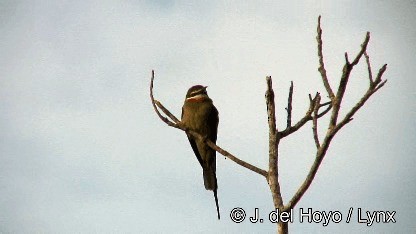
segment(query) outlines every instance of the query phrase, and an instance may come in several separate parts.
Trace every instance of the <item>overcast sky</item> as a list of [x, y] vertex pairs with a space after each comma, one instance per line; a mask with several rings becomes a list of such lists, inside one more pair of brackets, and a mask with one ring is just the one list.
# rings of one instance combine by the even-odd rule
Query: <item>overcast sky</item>
[[[265, 220], [273, 207], [271, 194], [264, 178], [235, 164], [221, 156], [217, 159], [218, 194], [222, 219], [217, 221], [213, 193], [204, 189], [201, 169], [183, 132], [168, 127], [157, 118], [149, 100], [149, 85], [151, 70], [156, 69], [155, 96], [178, 117], [187, 89], [194, 84], [209, 85], [208, 92], [220, 112], [218, 144], [242, 159], [266, 170], [268, 162], [268, 131], [264, 93], [266, 88], [265, 77], [271, 74], [276, 95], [278, 127], [285, 126], [285, 108], [290, 81], [294, 81], [293, 121], [300, 119], [307, 109], [309, 93], [325, 92], [318, 71], [316, 36], [317, 16], [322, 15], [325, 60], [331, 86], [338, 85], [346, 50], [353, 58], [358, 51], [367, 31], [372, 32], [368, 50], [375, 73], [385, 62], [389, 65], [383, 79], [388, 79], [387, 84], [373, 96], [348, 125], [335, 137], [313, 183], [295, 209], [294, 223], [288, 227], [292, 233], [408, 233], [416, 231], [416, 182], [416, 123], [416, 63], [416, 3], [396, 1], [306, 1], [295, 3], [275, 1], [253, 1], [249, 3], [209, 1], [205, 2], [173, 1], [96, 0], [80, 1], [14, 1], [2, 0], [0, 7], [0, 233], [61, 233], [216, 232], [231, 233], [274, 232], [276, 227], [268, 221], [253, 224], [247, 219], [239, 224], [233, 223], [228, 215], [235, 206], [245, 209], [249, 218], [257, 207]], [[280, 153], [281, 188], [285, 204], [291, 198], [304, 179], [313, 161], [315, 148], [310, 123], [300, 131], [281, 142]], [[366, 67], [364, 61], [353, 71], [341, 114], [358, 101], [368, 86]], [[299, 221], [299, 208], [311, 208], [315, 211], [340, 211], [343, 219], [341, 223], [331, 223], [327, 226]], [[370, 226], [358, 222], [357, 208], [367, 211], [396, 211], [394, 223], [376, 223]], [[354, 209], [350, 223], [345, 223], [350, 206]], [[321, 138], [325, 132], [324, 120], [320, 125]]]

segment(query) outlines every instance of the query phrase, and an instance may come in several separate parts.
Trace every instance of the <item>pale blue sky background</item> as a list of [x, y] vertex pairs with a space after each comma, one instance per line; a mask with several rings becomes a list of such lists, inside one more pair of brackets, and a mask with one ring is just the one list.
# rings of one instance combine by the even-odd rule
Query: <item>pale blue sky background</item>
[[[149, 99], [148, 86], [152, 68], [156, 71], [155, 96], [179, 117], [186, 89], [195, 84], [209, 85], [208, 91], [220, 113], [218, 144], [243, 159], [264, 169], [267, 165], [267, 121], [264, 97], [266, 74], [273, 77], [280, 127], [285, 125], [285, 108], [290, 80], [294, 81], [294, 122], [303, 115], [308, 105], [307, 93], [324, 92], [317, 69], [316, 27], [318, 14], [322, 15], [324, 54], [331, 84], [335, 87], [340, 77], [345, 50], [355, 56], [367, 30], [371, 32], [369, 47], [374, 73], [386, 62], [389, 67], [383, 78], [390, 80], [336, 137], [313, 183], [295, 210], [311, 207], [315, 210], [339, 211], [344, 215], [342, 223], [329, 225], [300, 223], [297, 215], [289, 228], [292, 233], [411, 233], [416, 231], [416, 188], [415, 105], [416, 5], [414, 1], [307, 1], [292, 3], [276, 1], [228, 2], [148, 1], [5, 1], [0, 2], [0, 233], [114, 233], [169, 232], [230, 233], [275, 232], [275, 224], [232, 223], [228, 213], [235, 207], [245, 208], [249, 216], [257, 206], [264, 218], [273, 208], [272, 200], [267, 184], [263, 178], [221, 157], [217, 159], [221, 222], [216, 219], [214, 199], [211, 192], [205, 191], [200, 167], [183, 132], [165, 126], [153, 112]], [[281, 185], [285, 203], [289, 200], [306, 176], [315, 155], [311, 127], [307, 125], [303, 130], [281, 142]], [[365, 64], [361, 63], [353, 72], [343, 108], [350, 108], [365, 90], [368, 83]], [[397, 223], [367, 225], [357, 223], [357, 208], [365, 210], [395, 210]], [[355, 208], [350, 224], [345, 221], [349, 207]]]

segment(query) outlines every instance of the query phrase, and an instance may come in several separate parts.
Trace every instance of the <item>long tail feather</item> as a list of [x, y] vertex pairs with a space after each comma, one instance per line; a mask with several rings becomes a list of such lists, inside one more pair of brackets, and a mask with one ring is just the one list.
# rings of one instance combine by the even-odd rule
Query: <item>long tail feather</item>
[[214, 192], [214, 196], [216, 205], [217, 211], [218, 220], [220, 220], [220, 216], [219, 207], [217, 195], [217, 189], [216, 189], [212, 192]]

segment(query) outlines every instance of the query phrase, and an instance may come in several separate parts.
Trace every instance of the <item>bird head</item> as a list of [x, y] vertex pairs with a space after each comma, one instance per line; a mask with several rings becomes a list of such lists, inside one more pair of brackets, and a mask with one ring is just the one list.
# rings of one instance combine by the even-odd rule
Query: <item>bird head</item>
[[193, 86], [187, 91], [186, 98], [185, 102], [200, 102], [210, 98], [208, 96], [208, 95], [206, 90], [208, 86], [196, 85], [194, 86]]

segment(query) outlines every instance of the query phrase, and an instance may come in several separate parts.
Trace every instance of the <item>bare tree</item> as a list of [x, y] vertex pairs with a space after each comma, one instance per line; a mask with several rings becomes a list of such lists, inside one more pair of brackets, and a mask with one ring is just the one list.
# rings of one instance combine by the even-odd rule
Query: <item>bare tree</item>
[[[253, 165], [238, 158], [215, 144], [197, 132], [188, 129], [158, 101], [154, 99], [153, 94], [154, 70], [152, 73], [150, 88], [150, 97], [155, 111], [161, 120], [170, 126], [183, 130], [194, 137], [205, 141], [211, 148], [240, 165], [266, 178], [271, 191], [275, 208], [281, 212], [288, 212], [293, 209], [305, 193], [311, 184], [324, 158], [332, 140], [339, 130], [352, 120], [354, 115], [374, 93], [384, 86], [387, 80], [382, 81], [382, 77], [387, 68], [387, 64], [383, 65], [374, 78], [367, 49], [371, 34], [367, 32], [363, 43], [360, 50], [351, 63], [347, 53], [345, 53], [345, 62], [339, 84], [335, 93], [329, 83], [324, 61], [324, 57], [322, 51], [322, 31], [320, 22], [321, 16], [318, 17], [317, 36], [319, 65], [318, 70], [320, 73], [329, 100], [325, 102], [321, 101], [321, 95], [318, 91], [313, 98], [309, 94], [309, 107], [304, 116], [296, 124], [292, 125], [292, 106], [293, 82], [291, 82], [288, 98], [287, 110], [287, 125], [285, 129], [279, 130], [276, 125], [276, 121], [274, 95], [271, 76], [266, 76], [267, 88], [265, 97], [267, 109], [269, 132], [269, 167], [267, 171]], [[312, 122], [312, 133], [316, 147], [315, 160], [312, 165], [307, 176], [291, 199], [285, 205], [282, 198], [279, 181], [279, 144], [282, 139], [294, 133], [310, 121]], [[353, 69], [364, 55], [367, 66], [369, 83], [367, 91], [363, 94], [360, 100], [342, 117], [339, 116], [341, 105], [350, 76]], [[318, 120], [330, 112], [329, 122], [325, 136], [320, 140], [318, 133]], [[288, 222], [279, 221], [277, 224], [277, 233], [288, 233]], [[163, 116], [159, 111], [159, 109], [163, 111], [167, 117]]]

